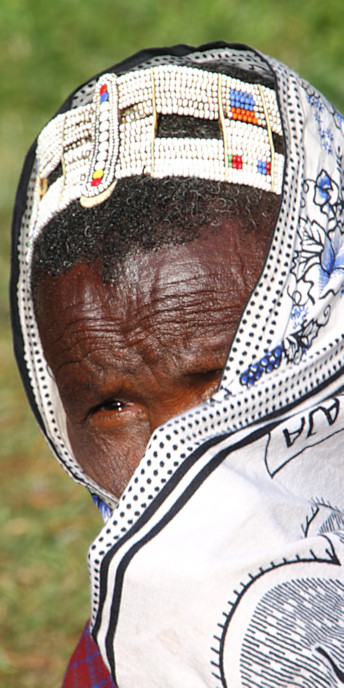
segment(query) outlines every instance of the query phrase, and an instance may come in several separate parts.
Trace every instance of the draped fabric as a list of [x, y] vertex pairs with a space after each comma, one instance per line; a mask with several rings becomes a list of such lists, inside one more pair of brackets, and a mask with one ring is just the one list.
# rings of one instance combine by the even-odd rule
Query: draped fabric
[[[280, 210], [264, 268], [239, 322], [218, 391], [211, 400], [166, 423], [152, 435], [145, 454], [118, 504], [85, 476], [71, 453], [57, 390], [46, 370], [32, 309], [28, 284], [28, 269], [23, 254], [30, 210], [34, 152], [28, 158], [19, 191], [14, 224], [12, 302], [17, 358], [32, 407], [59, 461], [76, 480], [88, 486], [107, 511], [107, 522], [90, 549], [89, 561], [92, 589], [92, 634], [118, 688], [181, 688], [259, 686], [336, 686], [344, 681], [343, 470], [344, 411], [343, 368], [344, 333], [343, 118], [323, 96], [285, 66], [246, 47], [221, 43], [194, 49], [182, 47], [134, 57], [134, 64], [176, 60], [181, 54], [206, 69], [218, 59], [275, 79], [285, 144], [285, 166]], [[66, 107], [82, 103], [95, 81], [68, 100]]]

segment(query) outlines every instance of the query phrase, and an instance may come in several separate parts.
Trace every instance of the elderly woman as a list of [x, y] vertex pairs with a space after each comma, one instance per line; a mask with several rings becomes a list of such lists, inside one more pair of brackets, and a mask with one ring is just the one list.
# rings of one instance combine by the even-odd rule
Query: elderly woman
[[185, 46], [139, 53], [78, 88], [42, 132], [28, 155], [19, 188], [14, 219], [12, 307], [16, 355], [31, 406], [55, 455], [70, 475], [89, 489], [107, 521], [89, 554], [92, 593], [92, 618], [75, 653], [65, 679], [65, 687], [182, 688], [258, 686], [334, 686], [344, 682], [343, 557], [343, 493], [340, 479], [344, 418], [342, 386], [344, 265], [343, 208], [343, 119], [320, 94], [284, 66], [244, 46], [219, 43], [195, 48]]

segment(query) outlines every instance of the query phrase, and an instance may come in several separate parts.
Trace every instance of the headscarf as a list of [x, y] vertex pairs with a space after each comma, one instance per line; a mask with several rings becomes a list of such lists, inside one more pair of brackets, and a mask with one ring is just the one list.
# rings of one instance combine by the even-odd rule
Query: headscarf
[[[245, 46], [218, 43], [194, 48], [186, 46], [142, 52], [86, 84], [71, 95], [49, 127], [64, 129], [65, 113], [74, 113], [78, 126], [85, 129], [81, 159], [88, 171], [81, 182], [77, 173], [81, 163], [70, 160], [68, 185], [41, 189], [40, 166], [52, 171], [59, 163], [62, 147], [57, 143], [45, 160], [35, 154], [37, 144], [29, 151], [19, 187], [14, 218], [11, 292], [13, 325], [17, 359], [32, 408], [56, 456], [73, 478], [87, 486], [107, 512], [108, 521], [89, 551], [92, 592], [92, 629], [104, 660], [119, 688], [254, 686], [333, 686], [344, 677], [343, 567], [343, 492], [340, 480], [344, 437], [343, 377], [344, 322], [343, 149], [344, 119], [320, 93], [282, 64]], [[218, 390], [210, 400], [172, 420], [154, 432], [143, 457], [119, 503], [86, 476], [72, 455], [58, 392], [45, 362], [32, 307], [29, 280], [32, 240], [49, 219], [55, 202], [65, 206], [78, 196], [85, 205], [104, 201], [121, 172], [94, 148], [90, 155], [88, 120], [93, 117], [93, 140], [100, 141], [101, 104], [116, 96], [116, 80], [131, 71], [144, 73], [166, 65], [215, 72], [218, 60], [274, 80], [285, 149], [284, 165], [276, 158], [276, 179], [272, 181], [271, 166], [264, 169], [272, 191], [282, 190], [280, 210], [264, 267], [238, 324]], [[199, 169], [186, 164], [185, 174], [207, 177], [205, 157]], [[245, 165], [238, 178], [230, 177], [225, 148], [225, 165], [228, 183], [245, 183]], [[114, 136], [107, 149], [116, 160], [118, 137]], [[126, 173], [138, 173], [131, 160]], [[42, 137], [52, 141], [48, 127]], [[266, 127], [270, 144], [274, 134]], [[223, 146], [231, 145], [224, 134]]]

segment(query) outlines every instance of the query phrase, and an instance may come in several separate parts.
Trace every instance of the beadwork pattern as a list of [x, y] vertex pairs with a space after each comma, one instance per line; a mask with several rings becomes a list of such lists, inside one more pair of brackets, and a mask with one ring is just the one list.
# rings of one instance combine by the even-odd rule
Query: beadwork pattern
[[[158, 178], [169, 176], [194, 177], [248, 185], [277, 193], [281, 191], [284, 156], [274, 151], [272, 134], [283, 135], [275, 92], [269, 88], [198, 68], [171, 64], [163, 64], [118, 76], [106, 73], [95, 83], [93, 102], [81, 105], [54, 118], [42, 132], [38, 140], [36, 193], [28, 246], [30, 262], [32, 240], [55, 213], [64, 209], [74, 200], [79, 199], [82, 205], [89, 207], [102, 202], [110, 196], [118, 179], [143, 174]], [[170, 115], [190, 116], [200, 120], [219, 121], [219, 138], [157, 137], [157, 117]], [[64, 174], [48, 187], [47, 179], [60, 163]]]
[[[191, 176], [235, 183], [243, 183], [280, 193], [284, 157], [275, 154], [269, 135], [269, 129], [278, 135], [282, 134], [275, 93], [270, 89], [253, 84], [247, 84], [227, 76], [192, 68], [173, 65], [164, 65], [155, 68], [122, 76], [107, 75], [98, 90], [95, 101], [94, 133], [93, 137], [95, 150], [81, 202], [88, 206], [103, 200], [101, 193], [106, 190], [106, 179], [118, 179], [136, 174], [149, 174], [154, 177], [175, 176]], [[156, 119], [158, 115], [166, 116], [170, 115], [189, 116], [201, 119], [222, 121], [223, 139], [165, 138], [161, 140], [156, 135]], [[109, 123], [106, 132], [119, 131], [120, 142], [118, 161], [106, 155], [107, 133], [99, 134], [97, 123], [104, 109], [102, 124]], [[108, 106], [109, 93], [118, 91], [118, 111]], [[97, 164], [99, 149], [104, 153], [100, 163], [105, 165], [106, 173]], [[272, 178], [272, 167], [276, 160], [276, 178]]]

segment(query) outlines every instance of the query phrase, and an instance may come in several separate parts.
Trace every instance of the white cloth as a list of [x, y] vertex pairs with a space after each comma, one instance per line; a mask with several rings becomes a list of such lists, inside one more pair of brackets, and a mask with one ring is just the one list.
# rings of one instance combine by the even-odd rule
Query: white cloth
[[344, 651], [343, 497], [344, 398], [339, 392], [342, 382], [344, 317], [343, 298], [344, 270], [344, 239], [342, 223], [342, 191], [343, 120], [321, 96], [280, 64], [269, 61], [276, 74], [286, 143], [286, 167], [281, 209], [265, 269], [243, 317], [231, 350], [221, 386], [213, 401], [169, 423], [155, 434], [141, 463], [116, 511], [89, 553], [93, 590], [95, 636], [120, 688], [158, 688], [268, 686], [334, 686], [344, 679]]

